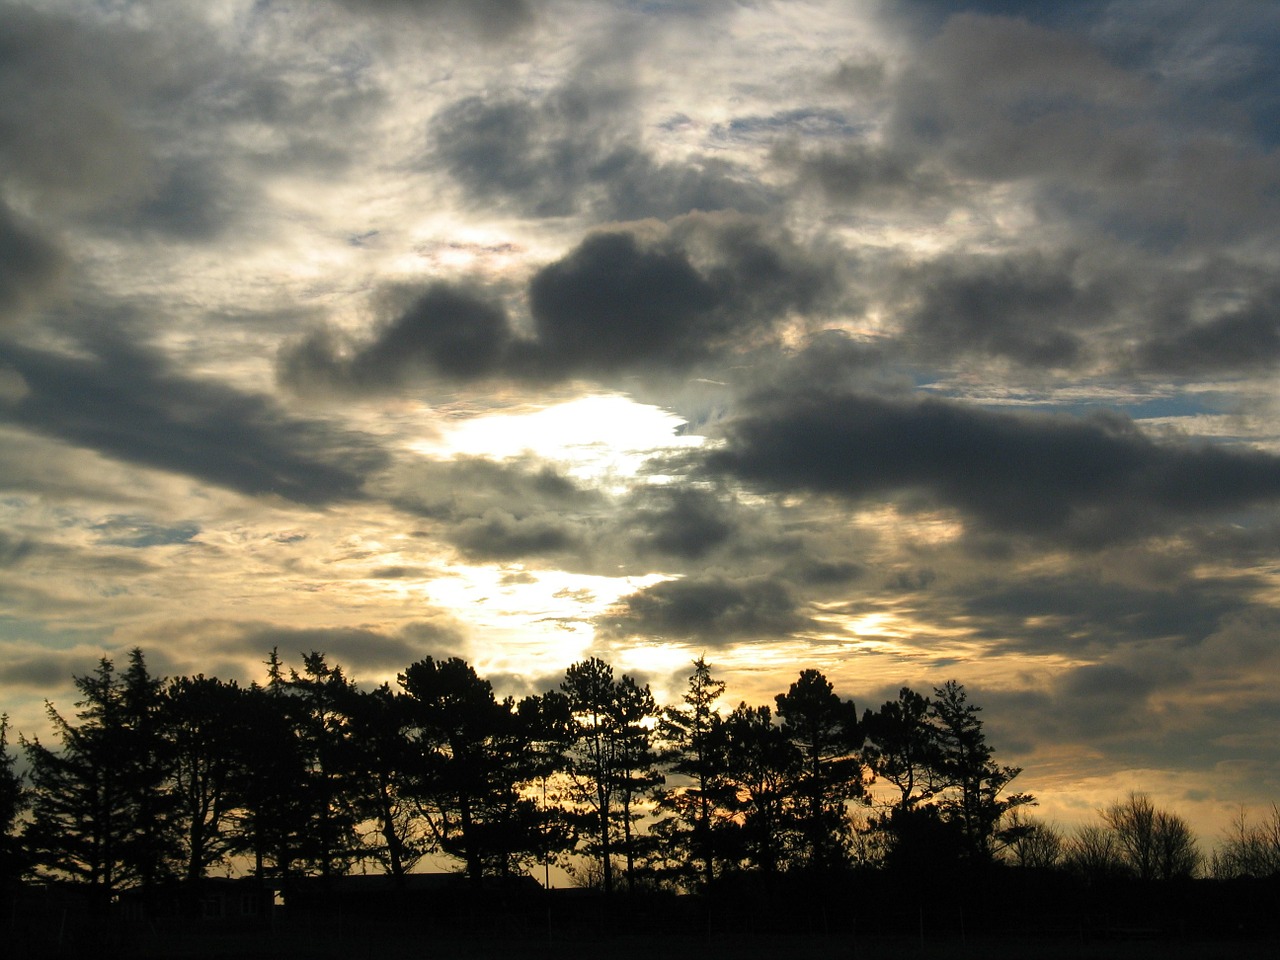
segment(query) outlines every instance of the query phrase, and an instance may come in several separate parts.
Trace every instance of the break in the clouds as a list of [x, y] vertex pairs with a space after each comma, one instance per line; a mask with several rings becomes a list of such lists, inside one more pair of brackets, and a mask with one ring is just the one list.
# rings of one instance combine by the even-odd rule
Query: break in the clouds
[[1273, 4], [886, 0], [880, 4], [493, 0], [327, 0], [322, 3], [0, 0], [0, 674], [17, 729], [38, 734], [44, 696], [64, 701], [71, 673], [141, 643], [161, 670], [258, 678], [266, 650], [325, 652], [360, 677], [387, 678], [419, 656], [463, 654], [510, 689], [531, 690], [593, 651], [636, 675], [671, 678], [686, 655], [708, 649], [736, 698], [766, 701], [812, 664], [860, 702], [956, 677], [969, 687], [1049, 816], [1108, 802], [1085, 768], [1115, 788], [1151, 787], [1213, 825], [1243, 802], [1267, 802], [1280, 755], [1251, 725], [1271, 730], [1280, 439], [1273, 370], [1279, 357], [1280, 11]]

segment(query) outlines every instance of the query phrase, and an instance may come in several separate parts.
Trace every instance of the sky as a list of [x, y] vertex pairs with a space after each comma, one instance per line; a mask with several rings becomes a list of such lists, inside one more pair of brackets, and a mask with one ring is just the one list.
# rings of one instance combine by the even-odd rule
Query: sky
[[763, 0], [0, 0], [0, 705], [18, 731], [44, 733], [43, 701], [73, 713], [72, 677], [140, 645], [155, 673], [257, 680], [273, 646], [292, 665], [315, 649], [370, 686], [424, 657], [464, 656], [504, 694], [554, 688], [571, 662], [598, 655], [674, 702], [699, 655], [729, 684], [723, 705], [767, 703], [810, 666], [863, 708], [956, 678], [982, 708], [990, 741], [1049, 820], [1068, 827], [1136, 788], [1188, 818], [1209, 843], [1240, 808], [1280, 801], [1280, 393], [1280, 5], [1242, 0], [767, 2]]

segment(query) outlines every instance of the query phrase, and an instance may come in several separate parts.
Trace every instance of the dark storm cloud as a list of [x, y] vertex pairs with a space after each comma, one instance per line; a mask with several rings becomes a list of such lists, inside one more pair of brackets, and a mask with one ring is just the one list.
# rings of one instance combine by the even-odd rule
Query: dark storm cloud
[[1233, 371], [1272, 367], [1280, 356], [1280, 285], [1270, 284], [1252, 291], [1244, 303], [1220, 311], [1206, 319], [1194, 320], [1180, 309], [1148, 340], [1137, 347], [1137, 361], [1142, 367], [1180, 373], [1200, 371]]
[[525, 213], [546, 218], [587, 211], [598, 220], [666, 219], [696, 210], [764, 211], [770, 204], [770, 193], [724, 160], [707, 157], [679, 164], [656, 161], [622, 119], [630, 111], [630, 94], [606, 84], [571, 83], [536, 101], [525, 98], [469, 97], [450, 106], [433, 118], [431, 138], [434, 157], [475, 200], [489, 205], [503, 200]]
[[65, 262], [62, 252], [14, 215], [0, 199], [0, 325], [21, 317], [56, 288], [64, 272]]
[[278, 371], [281, 381], [302, 392], [335, 389], [358, 392], [373, 392], [396, 388], [424, 374], [465, 381], [495, 375], [506, 362], [514, 336], [504, 308], [471, 288], [437, 282], [414, 296], [406, 291], [396, 291], [383, 299], [382, 309], [393, 311], [392, 319], [378, 330], [373, 340], [362, 344], [349, 343], [330, 329], [322, 328], [280, 351]]
[[630, 522], [635, 529], [634, 546], [641, 555], [653, 553], [689, 560], [699, 560], [728, 543], [738, 533], [736, 518], [731, 510], [710, 492], [691, 487], [659, 487], [638, 491], [633, 498], [639, 503]]
[[1086, 418], [996, 413], [940, 400], [906, 401], [857, 395], [811, 392], [801, 395], [766, 399], [726, 426], [726, 446], [707, 454], [708, 468], [777, 491], [807, 490], [856, 499], [878, 495], [924, 495], [991, 530], [1060, 538], [1082, 545], [1097, 545], [1157, 531], [1192, 518], [1268, 504], [1280, 497], [1280, 458], [1266, 453], [1197, 444], [1152, 441], [1119, 416]]
[[592, 235], [566, 257], [539, 272], [530, 284], [530, 306], [535, 322], [540, 355], [566, 372], [599, 368], [609, 371], [657, 362], [669, 357], [687, 363], [698, 360], [709, 345], [722, 340], [732, 329], [732, 318], [716, 311], [719, 299], [716, 289], [697, 271], [682, 251], [648, 246], [631, 233], [614, 232]]
[[92, 449], [119, 460], [186, 475], [249, 495], [273, 494], [295, 502], [314, 505], [360, 497], [365, 475], [383, 464], [385, 457], [365, 438], [316, 421], [294, 418], [267, 396], [243, 393], [210, 381], [190, 379], [171, 371], [158, 356], [131, 348], [111, 347], [92, 359], [0, 344], [0, 362], [20, 374], [27, 389], [21, 397], [0, 407], [0, 417], [29, 430]]
[[839, 292], [837, 264], [822, 254], [804, 250], [784, 234], [771, 234], [758, 220], [734, 216], [700, 215], [679, 219], [666, 236], [647, 241], [639, 232], [603, 232], [590, 235], [572, 253], [536, 274], [530, 285], [530, 306], [543, 362], [566, 373], [650, 368], [656, 371], [688, 368], [713, 356], [730, 354], [756, 339], [769, 336], [772, 325], [792, 314], [813, 314], [831, 306]]
[[904, 310], [904, 334], [914, 351], [922, 355], [950, 357], [965, 351], [1010, 359], [1032, 367], [1068, 368], [1082, 360], [1089, 332], [1111, 316], [1116, 304], [1105, 282], [1093, 280], [1078, 269], [1076, 254], [1050, 255], [1028, 252], [1015, 255], [962, 255], [930, 260], [902, 282], [913, 303]]
[[[997, 642], [999, 649], [1041, 653], [1068, 650], [1080, 656], [1155, 641], [1185, 646], [1199, 645], [1219, 629], [1223, 620], [1249, 605], [1251, 595], [1263, 585], [1246, 577], [1221, 581], [1194, 576], [1191, 569], [1172, 574], [1166, 584], [1146, 586], [1109, 581], [1083, 571], [1052, 576], [1026, 577], [1007, 582], [961, 581], [953, 588], [952, 607], [957, 623], [967, 623], [986, 639]], [[934, 597], [940, 609], [947, 604], [941, 597]]]
[[527, 516], [521, 514], [518, 507], [515, 512], [492, 507], [481, 516], [461, 519], [447, 531], [446, 536], [465, 556], [475, 561], [512, 560], [524, 557], [563, 554], [579, 546], [570, 527], [563, 519], [553, 515]]
[[603, 635], [616, 638], [640, 635], [668, 640], [685, 640], [709, 643], [726, 643], [757, 638], [776, 639], [797, 633], [816, 625], [803, 611], [801, 602], [784, 581], [769, 576], [737, 580], [711, 575], [702, 577], [665, 581], [622, 598], [613, 608], [597, 619], [597, 628]]
[[393, 389], [416, 377], [431, 376], [466, 381], [495, 377], [534, 381], [647, 372], [667, 376], [772, 339], [774, 326], [794, 315], [818, 314], [835, 304], [840, 294], [839, 267], [831, 253], [802, 247], [786, 234], [754, 218], [727, 213], [690, 215], [665, 226], [651, 223], [590, 233], [574, 250], [537, 272], [528, 284], [533, 337], [520, 335], [503, 307], [480, 290], [438, 282], [402, 306], [403, 292], [383, 299], [395, 312], [365, 343], [352, 343], [325, 328], [283, 348], [278, 359], [280, 381], [300, 391], [328, 389], [363, 392]]

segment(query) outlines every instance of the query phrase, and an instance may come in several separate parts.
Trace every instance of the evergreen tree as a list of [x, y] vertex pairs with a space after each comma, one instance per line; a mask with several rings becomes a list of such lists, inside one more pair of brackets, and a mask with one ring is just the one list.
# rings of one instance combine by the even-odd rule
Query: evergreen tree
[[653, 744], [654, 724], [659, 716], [659, 710], [648, 685], [641, 687], [629, 675], [623, 675], [613, 686], [610, 707], [610, 727], [617, 742], [616, 753], [615, 783], [619, 804], [619, 819], [622, 830], [621, 842], [629, 893], [635, 890], [639, 841], [634, 827], [642, 815], [638, 807], [639, 801], [665, 780], [657, 766], [657, 756]]
[[713, 883], [715, 875], [717, 825], [727, 819], [726, 806], [729, 796], [724, 775], [725, 758], [722, 719], [714, 708], [726, 685], [713, 677], [704, 659], [700, 657], [694, 663], [683, 698], [684, 708], [670, 707], [663, 712], [659, 733], [664, 745], [663, 757], [669, 771], [688, 784], [664, 791], [658, 802], [659, 810], [668, 815], [653, 825], [667, 850], [667, 858], [688, 879], [699, 878], [705, 887]]
[[886, 701], [878, 711], [864, 713], [863, 728], [868, 740], [862, 753], [873, 774], [897, 788], [899, 795], [894, 805], [897, 810], [904, 811], [933, 798], [946, 784], [941, 778], [939, 732], [931, 719], [931, 700], [903, 686], [896, 700]]
[[308, 762], [294, 719], [296, 712], [277, 651], [272, 649], [266, 662], [268, 673], [265, 687], [255, 683], [243, 691], [240, 725], [246, 736], [239, 738], [236, 792], [239, 801], [232, 815], [232, 851], [252, 858], [254, 876], [264, 883], [273, 876], [286, 884], [299, 865], [303, 841], [301, 835], [310, 820], [300, 787], [310, 776]]
[[141, 651], [133, 650], [125, 676], [118, 676], [110, 659], [103, 657], [92, 674], [73, 679], [81, 695], [75, 724], [65, 719], [48, 703], [47, 713], [62, 747], [55, 752], [36, 739], [22, 741], [32, 776], [32, 815], [25, 834], [34, 862], [44, 872], [88, 883], [101, 907], [124, 886], [149, 886], [170, 875], [175, 859], [171, 794], [167, 790], [167, 758], [159, 723], [160, 683], [148, 674]]
[[246, 777], [243, 744], [264, 733], [246, 725], [249, 697], [238, 685], [199, 675], [193, 678], [182, 677], [172, 680], [165, 689], [161, 724], [171, 755], [171, 786], [175, 802], [174, 814], [180, 837], [183, 876], [190, 884], [207, 874], [210, 868], [222, 862], [235, 846], [233, 833], [234, 815]]
[[583, 813], [581, 817], [589, 853], [599, 862], [604, 893], [612, 893], [614, 885], [613, 865], [619, 762], [619, 746], [613, 713], [614, 681], [612, 666], [597, 657], [570, 665], [561, 686], [571, 713], [571, 742], [566, 759], [566, 771], [570, 786], [570, 797]]
[[727, 803], [734, 827], [726, 832], [726, 851], [733, 851], [728, 860], [749, 864], [766, 875], [777, 874], [787, 865], [789, 841], [794, 821], [790, 802], [796, 781], [802, 769], [802, 759], [795, 745], [774, 722], [769, 706], [751, 707], [741, 702], [725, 720], [721, 728]]
[[1027, 794], [1003, 795], [1005, 788], [1020, 772], [1020, 768], [996, 764], [984, 733], [979, 707], [969, 703], [963, 685], [953, 680], [935, 689], [931, 709], [938, 733], [939, 750], [937, 763], [942, 781], [947, 785], [947, 792], [940, 803], [944, 816], [960, 830], [966, 857], [973, 863], [987, 862], [991, 857], [998, 837], [997, 830], [1006, 813], [1018, 807], [1034, 804], [1034, 798]]
[[544, 773], [545, 757], [540, 747], [541, 727], [537, 705], [531, 701], [523, 709], [510, 698], [498, 702], [488, 681], [479, 677], [471, 666], [457, 657], [438, 662], [429, 657], [408, 667], [399, 679], [408, 697], [408, 708], [415, 748], [413, 783], [409, 788], [439, 850], [463, 861], [469, 878], [477, 885], [484, 876], [507, 875], [542, 855], [547, 835], [544, 811], [527, 788]]
[[405, 875], [426, 852], [426, 842], [412, 804], [409, 800], [413, 751], [410, 741], [410, 713], [407, 698], [385, 684], [368, 692], [351, 689], [342, 704], [348, 726], [343, 767], [352, 774], [357, 818], [374, 824], [371, 854], [401, 886]]
[[345, 742], [350, 730], [343, 708], [354, 690], [340, 666], [329, 666], [323, 653], [314, 651], [303, 656], [303, 673], [292, 670], [285, 687], [289, 695], [283, 700], [302, 760], [302, 777], [295, 785], [301, 817], [296, 835], [298, 859], [306, 869], [326, 878], [347, 873], [359, 855], [353, 773], [346, 764], [351, 752]]
[[27, 865], [24, 847], [18, 834], [19, 818], [29, 805], [29, 793], [21, 775], [15, 768], [16, 756], [9, 750], [8, 735], [9, 720], [7, 715], [0, 715], [0, 884], [7, 884], [17, 880], [25, 871]]
[[846, 864], [851, 828], [847, 804], [863, 796], [863, 766], [857, 751], [863, 740], [854, 703], [836, 695], [830, 682], [817, 670], [805, 669], [785, 694], [775, 697], [784, 735], [794, 744], [802, 763], [793, 788], [806, 865], [817, 870], [826, 870]]

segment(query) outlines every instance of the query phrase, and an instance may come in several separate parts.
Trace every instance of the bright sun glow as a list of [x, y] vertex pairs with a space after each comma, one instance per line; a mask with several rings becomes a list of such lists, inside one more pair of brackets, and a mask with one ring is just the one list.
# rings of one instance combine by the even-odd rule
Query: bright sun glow
[[485, 416], [448, 425], [439, 439], [413, 445], [417, 452], [438, 457], [466, 455], [508, 458], [529, 454], [565, 464], [568, 473], [581, 479], [626, 478], [635, 476], [645, 459], [655, 451], [666, 448], [695, 447], [705, 442], [703, 437], [678, 435], [685, 421], [665, 410], [615, 395], [593, 395], [519, 414]]

